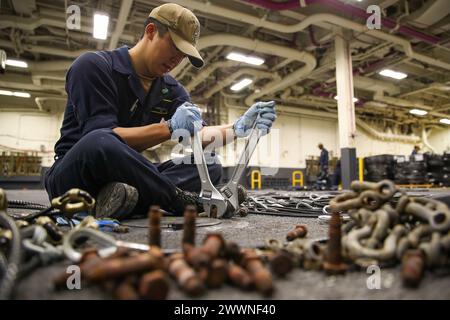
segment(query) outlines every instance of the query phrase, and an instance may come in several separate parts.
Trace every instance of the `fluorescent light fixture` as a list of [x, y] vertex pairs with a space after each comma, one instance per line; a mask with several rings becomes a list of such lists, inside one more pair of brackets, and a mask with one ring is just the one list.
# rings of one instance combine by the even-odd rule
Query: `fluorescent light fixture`
[[251, 84], [253, 81], [254, 80], [247, 78], [241, 79], [238, 83], [234, 84], [231, 88], [232, 91], [239, 91]]
[[[355, 103], [359, 101], [358, 98], [354, 97], [353, 98], [353, 102]], [[336, 100], [338, 100], [338, 96], [337, 95], [333, 98]]]
[[424, 110], [418, 109], [412, 109], [408, 112], [415, 115], [423, 116], [427, 114], [428, 114], [428, 112]]
[[384, 76], [393, 78], [399, 80], [403, 79], [407, 77], [407, 74], [400, 72], [394, 71], [389, 69], [385, 69], [381, 71], [380, 70], [379, 74]]
[[13, 96], [13, 92], [12, 91], [4, 90], [0, 90], [0, 95]]
[[265, 60], [261, 58], [253, 56], [241, 54], [242, 53], [230, 52], [226, 57], [227, 59], [235, 61], [243, 62], [248, 64], [257, 65], [259, 65], [258, 66], [263, 64]]
[[444, 119], [440, 119], [440, 123], [441, 123], [445, 124], [450, 125], [450, 119], [446, 118], [442, 118]]
[[6, 61], [6, 65], [7, 65], [20, 68], [28, 68], [28, 63], [24, 61], [12, 59], [7, 59]]
[[105, 14], [101, 13], [95, 13], [94, 16], [94, 20], [93, 37], [97, 39], [105, 40], [107, 38], [107, 34], [109, 22], [109, 16]]
[[28, 98], [32, 97], [31, 96], [31, 94], [26, 92], [13, 92], [13, 95], [17, 97]]
[[193, 149], [191, 148], [187, 148], [186, 147], [185, 152], [192, 153], [193, 151]]
[[13, 96], [25, 98], [29, 98], [32, 96], [29, 93], [25, 92], [15, 92], [7, 90], [0, 90], [0, 95]]

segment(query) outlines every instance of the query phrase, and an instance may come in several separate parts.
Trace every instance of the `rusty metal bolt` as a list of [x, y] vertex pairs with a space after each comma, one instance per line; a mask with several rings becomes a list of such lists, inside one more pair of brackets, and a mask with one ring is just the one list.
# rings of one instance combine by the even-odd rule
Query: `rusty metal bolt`
[[269, 296], [274, 292], [273, 280], [271, 274], [264, 266], [261, 260], [254, 251], [245, 251], [243, 254], [243, 267], [248, 271], [257, 290], [265, 296]]
[[166, 274], [166, 273], [160, 270], [155, 270], [144, 275], [139, 282], [139, 286], [138, 290], [140, 297], [144, 299], [157, 300], [163, 300], [167, 297], [170, 287]]
[[152, 270], [163, 269], [164, 265], [164, 261], [162, 257], [148, 252], [149, 253], [144, 253], [133, 256], [122, 258], [116, 258], [105, 260], [102, 264], [97, 264], [85, 270], [86, 279], [91, 282], [99, 282], [110, 279], [118, 278], [130, 274], [143, 272]]
[[195, 206], [191, 205], [187, 205], [185, 209], [184, 216], [184, 221], [183, 234], [182, 243], [184, 244], [188, 244], [195, 245], [196, 223], [196, 219], [197, 211]]
[[242, 258], [241, 250], [238, 244], [234, 242], [228, 241], [225, 244], [225, 257], [230, 260], [233, 260], [234, 262], [239, 264]]
[[308, 230], [306, 225], [302, 224], [298, 225], [296, 225], [294, 229], [287, 233], [286, 239], [289, 241], [292, 241], [297, 238], [304, 238], [307, 234]]
[[193, 267], [197, 270], [199, 270], [202, 268], [206, 268], [210, 265], [211, 259], [210, 255], [209, 255], [204, 251], [202, 247], [194, 247], [191, 245], [187, 245], [187, 244], [183, 246], [186, 261]]
[[149, 223], [149, 245], [152, 246], [156, 246], [160, 247], [161, 245], [161, 231], [160, 224], [161, 216], [160, 207], [153, 204], [150, 208], [148, 215]]
[[248, 215], [249, 209], [246, 207], [242, 207], [238, 209], [237, 214], [241, 217], [246, 217]]
[[269, 262], [271, 269], [276, 275], [280, 277], [284, 277], [287, 274], [293, 270], [294, 265], [294, 261], [292, 255], [285, 251], [280, 251], [276, 253], [275, 253], [269, 257]]
[[341, 219], [339, 211], [333, 211], [330, 221], [329, 226], [329, 237], [327, 251], [326, 260], [323, 265], [324, 269], [328, 275], [332, 275], [343, 274], [347, 271], [347, 266], [342, 263], [341, 240]]
[[227, 273], [229, 281], [232, 284], [242, 289], [247, 290], [251, 288], [252, 284], [252, 279], [249, 274], [248, 272], [238, 265], [234, 264], [230, 264], [228, 268], [228, 272]]
[[205, 252], [212, 258], [210, 259], [214, 259], [218, 257], [223, 256], [225, 248], [225, 242], [221, 234], [215, 233], [211, 233], [206, 236], [206, 237], [203, 244], [202, 249]]
[[201, 295], [204, 291], [204, 286], [197, 274], [195, 272], [188, 264], [184, 259], [183, 254], [173, 254], [169, 259], [169, 264], [168, 269], [169, 273], [177, 282], [181, 289], [191, 296], [197, 296]]
[[222, 286], [222, 285], [225, 281], [227, 277], [227, 273], [228, 265], [227, 261], [223, 259], [216, 259], [212, 261], [211, 265], [207, 270], [205, 281], [206, 285], [210, 288], [218, 288]]
[[410, 250], [406, 251], [402, 258], [402, 262], [401, 273], [404, 286], [412, 288], [418, 287], [423, 277], [426, 263], [425, 259], [426, 259], [424, 252], [421, 250], [416, 249], [414, 250]]
[[137, 300], [139, 299], [139, 295], [136, 289], [135, 288], [135, 277], [130, 276], [126, 278], [116, 286], [113, 290], [113, 295], [115, 299], [122, 300]]

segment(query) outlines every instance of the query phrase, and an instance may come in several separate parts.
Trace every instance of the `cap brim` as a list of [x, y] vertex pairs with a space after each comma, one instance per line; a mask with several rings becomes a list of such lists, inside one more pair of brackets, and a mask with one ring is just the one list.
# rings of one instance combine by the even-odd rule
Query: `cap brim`
[[177, 34], [172, 30], [169, 27], [169, 32], [172, 40], [177, 48], [182, 52], [187, 55], [191, 63], [194, 67], [199, 68], [203, 67], [204, 63], [204, 62], [197, 49], [190, 43]]

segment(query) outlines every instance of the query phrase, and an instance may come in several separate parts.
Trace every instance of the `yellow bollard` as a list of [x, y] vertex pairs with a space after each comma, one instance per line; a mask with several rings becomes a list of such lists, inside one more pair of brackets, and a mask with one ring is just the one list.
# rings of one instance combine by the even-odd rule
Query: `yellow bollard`
[[259, 170], [253, 170], [251, 173], [251, 189], [255, 189], [255, 185], [257, 182], [258, 189], [261, 189], [262, 182], [261, 178], [261, 174]]
[[298, 182], [302, 188], [304, 185], [303, 172], [299, 170], [292, 172], [292, 186], [295, 187]]
[[364, 161], [363, 163], [364, 158], [362, 157], [360, 157], [359, 160], [359, 181], [362, 182], [364, 181]]

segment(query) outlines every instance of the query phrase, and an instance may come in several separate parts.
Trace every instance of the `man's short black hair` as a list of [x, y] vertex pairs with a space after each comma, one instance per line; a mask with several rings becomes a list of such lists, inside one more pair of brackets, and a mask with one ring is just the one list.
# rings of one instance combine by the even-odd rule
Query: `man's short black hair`
[[140, 38], [141, 39], [144, 37], [146, 28], [148, 24], [152, 23], [155, 24], [157, 31], [160, 37], [163, 37], [168, 30], [168, 27], [157, 20], [154, 18], [150, 17], [146, 19], [146, 20], [144, 23], [144, 29], [142, 34]]

